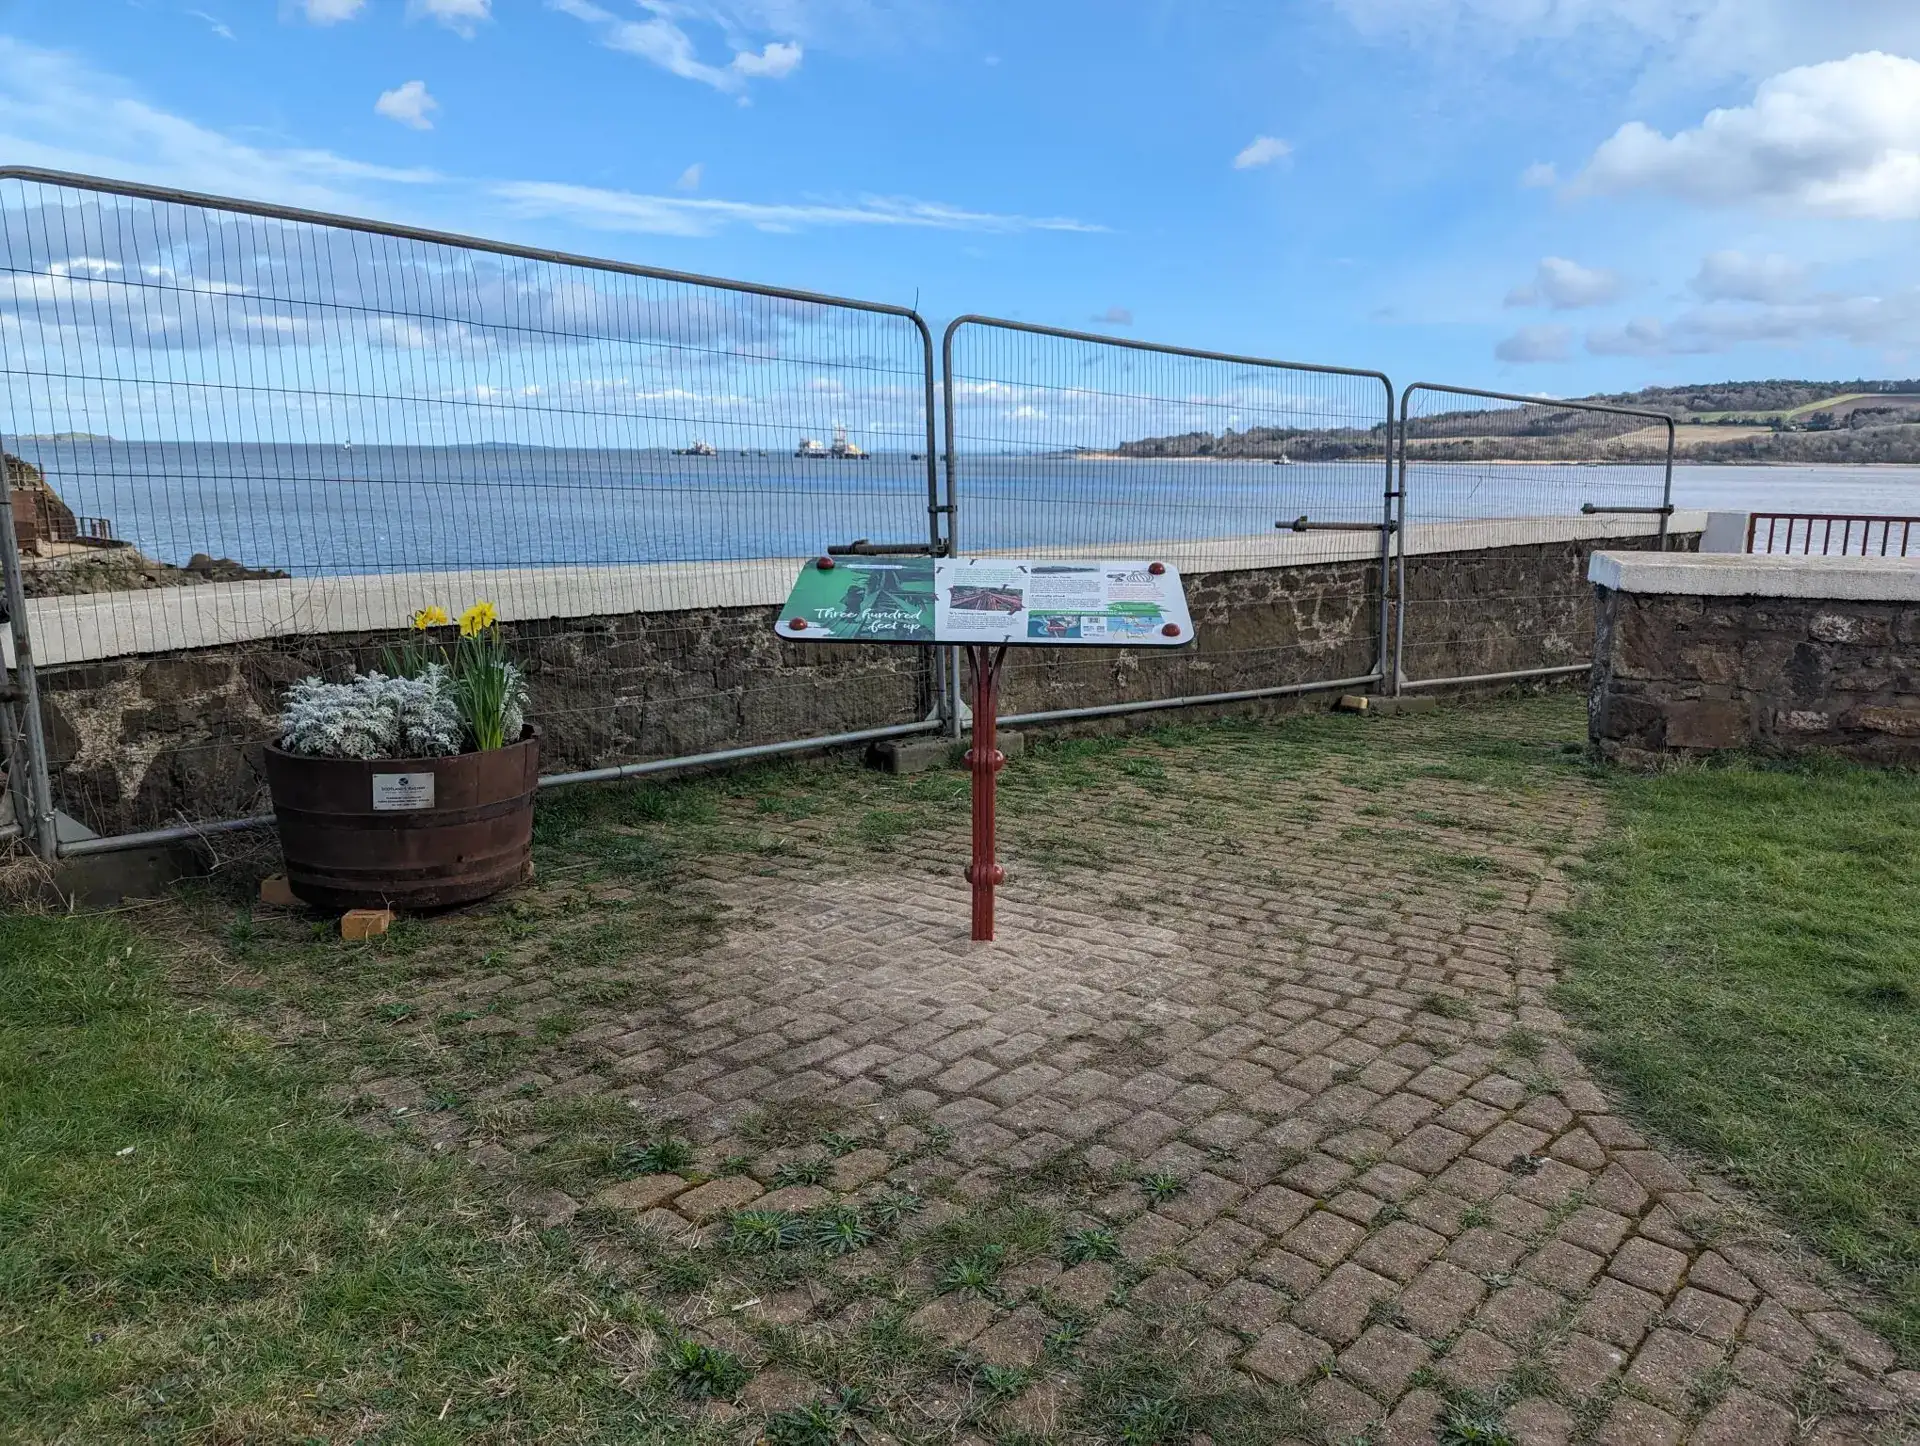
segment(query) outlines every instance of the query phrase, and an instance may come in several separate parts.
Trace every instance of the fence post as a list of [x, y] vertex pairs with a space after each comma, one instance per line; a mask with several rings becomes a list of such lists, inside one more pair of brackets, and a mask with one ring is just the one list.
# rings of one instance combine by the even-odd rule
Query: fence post
[[1389, 697], [1397, 692], [1391, 634], [1395, 612], [1393, 559], [1396, 515], [1394, 399], [1396, 394], [1390, 380], [1382, 376], [1387, 398], [1385, 410], [1385, 481], [1381, 530], [1380, 573], [1379, 637], [1375, 668], [1379, 675], [1378, 692]]
[[1393, 404], [1389, 403], [1390, 450], [1397, 441], [1398, 455], [1398, 494], [1396, 560], [1396, 602], [1391, 663], [1392, 695], [1401, 695], [1405, 684], [1404, 651], [1408, 602], [1406, 580], [1408, 481], [1408, 410], [1414, 386], [1410, 385], [1399, 395], [1398, 424], [1395, 428]]
[[1675, 422], [1669, 415], [1666, 420], [1667, 439], [1662, 500], [1658, 531], [1658, 551], [1664, 553], [1668, 548], [1668, 539], [1672, 509], [1673, 472], [1677, 436]]
[[[32, 653], [21, 563], [12, 502], [13, 480], [11, 468], [4, 466], [5, 448], [0, 444], [0, 472], [6, 474], [0, 484], [0, 574], [4, 574], [3, 598], [14, 644], [16, 684], [8, 691], [18, 696], [7, 699], [10, 714], [16, 701], [18, 718], [0, 718], [9, 728], [9, 748], [17, 737], [21, 755], [8, 757], [9, 779], [21, 825], [38, 856], [51, 863], [57, 856], [57, 842], [43, 725]], [[0, 685], [6, 684], [6, 670], [0, 665]], [[24, 786], [15, 780], [24, 768]]]
[[[956, 432], [953, 375], [954, 338], [959, 327], [971, 317], [963, 316], [952, 320], [943, 333], [941, 348], [941, 372], [944, 432], [946, 556], [957, 557], [959, 548], [959, 508], [956, 479]], [[961, 648], [949, 646], [944, 648], [947, 691], [952, 704], [947, 719], [949, 740], [958, 741], [962, 735], [962, 716], [965, 710], [961, 673]]]

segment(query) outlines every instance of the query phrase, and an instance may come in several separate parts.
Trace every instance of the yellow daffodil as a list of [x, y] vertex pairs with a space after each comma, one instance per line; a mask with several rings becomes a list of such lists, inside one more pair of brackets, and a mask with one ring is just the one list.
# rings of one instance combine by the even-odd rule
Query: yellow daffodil
[[495, 624], [498, 619], [497, 611], [492, 603], [484, 601], [478, 601], [460, 616], [459, 623], [462, 636], [473, 637]]
[[415, 630], [424, 631], [432, 627], [448, 625], [452, 620], [444, 609], [436, 605], [429, 605], [416, 612], [412, 619], [412, 626]]

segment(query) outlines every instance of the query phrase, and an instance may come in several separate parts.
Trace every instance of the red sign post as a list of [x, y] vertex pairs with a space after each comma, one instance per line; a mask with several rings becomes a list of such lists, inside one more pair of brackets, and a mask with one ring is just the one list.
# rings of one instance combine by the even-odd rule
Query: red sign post
[[964, 757], [971, 776], [972, 854], [965, 874], [971, 885], [971, 939], [990, 942], [994, 937], [994, 889], [1006, 876], [996, 857], [996, 820], [997, 776], [1007, 761], [997, 746], [998, 683], [1007, 645], [974, 645], [967, 648], [972, 678], [972, 745]]

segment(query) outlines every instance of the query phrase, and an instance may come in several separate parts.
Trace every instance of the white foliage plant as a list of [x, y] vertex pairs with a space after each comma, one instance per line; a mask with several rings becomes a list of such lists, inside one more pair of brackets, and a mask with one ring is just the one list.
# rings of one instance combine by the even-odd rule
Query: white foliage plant
[[468, 731], [462, 718], [455, 682], [445, 665], [432, 662], [416, 677], [391, 677], [378, 672], [357, 674], [342, 684], [311, 677], [296, 683], [286, 692], [281, 719], [282, 748], [291, 753], [347, 759], [415, 758], [449, 756], [465, 750]]

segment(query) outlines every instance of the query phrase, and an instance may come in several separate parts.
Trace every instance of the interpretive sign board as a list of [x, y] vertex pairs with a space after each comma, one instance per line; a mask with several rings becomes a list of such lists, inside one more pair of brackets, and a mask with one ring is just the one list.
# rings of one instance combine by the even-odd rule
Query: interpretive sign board
[[995, 779], [1006, 760], [996, 746], [999, 677], [1009, 646], [1179, 647], [1194, 641], [1194, 627], [1177, 569], [1160, 561], [1074, 561], [943, 558], [903, 555], [824, 557], [804, 567], [774, 627], [782, 638], [812, 642], [940, 644], [964, 647], [971, 666], [973, 743], [965, 758], [972, 777], [972, 858], [964, 874], [972, 886], [972, 939], [989, 942], [994, 936], [994, 889], [1006, 876], [995, 857]]
[[1142, 561], [1028, 561], [980, 558], [939, 559], [911, 556], [826, 558], [803, 569], [775, 628], [780, 635], [800, 641], [988, 645], [1149, 647], [1179, 646], [1193, 641], [1193, 628], [1178, 570], [1165, 563]]

